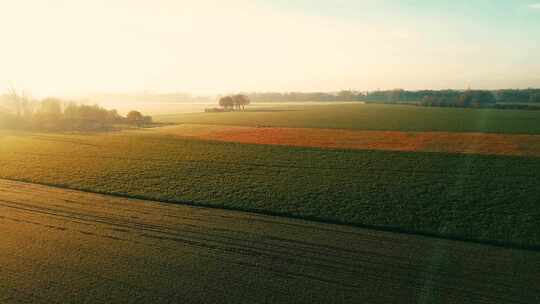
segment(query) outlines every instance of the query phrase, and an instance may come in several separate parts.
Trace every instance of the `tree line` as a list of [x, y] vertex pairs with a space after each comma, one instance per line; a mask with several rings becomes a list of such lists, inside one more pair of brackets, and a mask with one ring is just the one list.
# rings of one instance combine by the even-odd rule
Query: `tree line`
[[475, 90], [468, 90], [457, 94], [437, 95], [427, 95], [422, 98], [421, 105], [428, 106], [456, 107], [485, 107], [494, 105], [496, 102], [495, 96], [491, 92], [487, 91]]
[[23, 94], [18, 94], [14, 91], [0, 96], [0, 127], [12, 129], [29, 129], [55, 131], [87, 131], [108, 129], [117, 124], [144, 125], [151, 124], [153, 119], [149, 116], [145, 116], [137, 111], [131, 111], [125, 117], [121, 115], [115, 110], [108, 110], [97, 105], [87, 105], [69, 101], [65, 101], [57, 98], [47, 98], [40, 100], [35, 100]]
[[365, 101], [370, 102], [382, 102], [389, 103], [408, 102], [424, 106], [478, 108], [515, 109], [526, 110], [540, 110], [540, 106], [533, 103], [540, 103], [540, 90], [533, 89], [521, 90], [499, 90], [495, 91], [483, 90], [469, 90], [464, 91], [452, 90], [433, 90], [413, 91], [397, 90], [376, 92], [366, 95]]
[[522, 90], [512, 89], [506, 89], [504, 90], [499, 90], [494, 92], [497, 100], [508, 102], [519, 103], [540, 103], [540, 89], [526, 89]]
[[492, 99], [496, 102], [521, 103], [540, 103], [540, 89], [524, 89], [488, 90], [415, 90], [394, 89], [390, 90], [362, 91], [346, 90], [331, 93], [325, 92], [298, 92], [278, 93], [280, 92], [250, 93], [246, 94], [249, 99], [254, 102], [285, 102], [322, 101], [326, 102], [339, 101], [353, 101], [376, 102], [392, 103], [403, 102], [419, 102], [428, 96], [430, 100], [434, 100], [442, 104], [459, 104], [462, 98], [468, 99], [470, 95], [474, 95], [473, 100], [481, 95], [482, 101], [487, 100], [488, 104]]
[[521, 90], [517, 89], [505, 90], [467, 90], [463, 91], [459, 90], [428, 90], [410, 91], [399, 89], [393, 90], [369, 92], [365, 94], [365, 101], [390, 102], [397, 102], [402, 101], [406, 102], [425, 101], [428, 103], [434, 101], [443, 104], [463, 105], [481, 103], [489, 104], [497, 102], [504, 103], [540, 103], [540, 89], [525, 89]]

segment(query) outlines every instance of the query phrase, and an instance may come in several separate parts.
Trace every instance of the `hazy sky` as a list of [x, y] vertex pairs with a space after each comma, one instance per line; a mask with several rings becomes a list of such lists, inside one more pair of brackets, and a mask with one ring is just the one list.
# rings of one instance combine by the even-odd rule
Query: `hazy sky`
[[11, 85], [28, 90], [35, 95], [58, 95], [102, 91], [115, 92], [138, 91], [189, 91], [201, 94], [240, 91], [329, 91], [344, 89], [435, 88], [479, 88], [540, 87], [540, 0], [459, 0], [447, 1], [425, 0], [394, 1], [374, 0], [148, 0], [0, 0], [0, 89]]

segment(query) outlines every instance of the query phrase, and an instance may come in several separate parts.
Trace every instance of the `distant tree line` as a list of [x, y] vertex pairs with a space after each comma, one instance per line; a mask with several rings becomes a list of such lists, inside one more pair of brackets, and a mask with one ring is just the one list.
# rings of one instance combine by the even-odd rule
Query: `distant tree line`
[[[453, 90], [432, 90], [410, 91], [395, 89], [397, 90], [371, 92], [366, 94], [364, 100], [368, 102], [379, 102], [392, 103], [407, 102], [425, 106], [450, 107], [473, 107], [475, 108], [484, 107], [504, 109], [540, 110], [540, 89], [514, 90], [498, 90], [494, 91], [484, 90], [467, 90], [463, 91]], [[534, 105], [534, 103], [539, 103], [539, 105]]]
[[54, 131], [86, 131], [107, 129], [116, 124], [144, 125], [153, 123], [151, 116], [145, 116], [136, 111], [132, 111], [125, 117], [121, 115], [115, 110], [108, 110], [96, 105], [87, 105], [66, 101], [56, 98], [48, 98], [41, 100], [34, 100], [23, 94], [17, 94], [13, 89], [10, 93], [0, 96], [0, 128], [45, 130]]
[[490, 104], [494, 102], [519, 103], [540, 103], [540, 89], [526, 89], [520, 90], [516, 89], [498, 90], [493, 91], [485, 90], [418, 90], [414, 91], [399, 89], [383, 90], [360, 92], [362, 91], [344, 90], [332, 93], [318, 92], [295, 92], [281, 93], [277, 92], [255, 93], [245, 94], [254, 102], [285, 102], [322, 101], [326, 102], [341, 101], [357, 101], [372, 102], [395, 103], [401, 102], [414, 103], [420, 103], [445, 106], [470, 106], [477, 105], [478, 102], [482, 104]]
[[[358, 91], [352, 90], [344, 90], [335, 92], [255, 92], [238, 94], [246, 97], [252, 102], [300, 102], [311, 101], [315, 102], [354, 101], [396, 103], [400, 102], [411, 103], [419, 103], [424, 97], [429, 96], [437, 100], [443, 101], [456, 100], [465, 91], [461, 90], [412, 90], [394, 89], [392, 90]], [[95, 95], [91, 97], [91, 100], [113, 102], [188, 102], [192, 103], [201, 102], [211, 102], [214, 97], [204, 96], [193, 96], [187, 93], [158, 94], [152, 93], [143, 93], [139, 94], [107, 94]], [[507, 89], [490, 91], [494, 95], [496, 102], [517, 103], [540, 103], [540, 89]], [[227, 102], [227, 110], [238, 109], [236, 105], [230, 105], [230, 99]], [[233, 98], [234, 95], [222, 97], [224, 98], [229, 97]]]
[[320, 101], [328, 102], [337, 101], [345, 101], [360, 100], [364, 97], [361, 93], [350, 91], [342, 91], [342, 93], [308, 92], [307, 93], [301, 92], [295, 92], [281, 93], [277, 92], [257, 93], [253, 93], [245, 94], [254, 102], [289, 102]]
[[349, 90], [344, 90], [337, 92], [297, 92], [279, 93], [275, 92], [261, 93], [250, 93], [246, 95], [254, 102], [303, 102], [307, 101], [320, 102], [336, 102], [347, 101], [382, 102], [416, 101], [421, 100], [425, 94], [423, 93], [432, 91], [423, 91], [415, 92], [398, 89], [395, 90], [364, 92]]
[[421, 105], [428, 106], [453, 107], [486, 107], [494, 105], [496, 101], [493, 93], [489, 91], [473, 90], [468, 90], [464, 92], [459, 92], [456, 94], [444, 94], [427, 95], [423, 97], [421, 101]]
[[516, 103], [540, 103], [540, 89], [535, 89], [529, 88], [531, 89], [525, 89], [521, 90], [515, 89], [510, 89], [500, 90], [494, 91], [497, 101], [509, 102]]

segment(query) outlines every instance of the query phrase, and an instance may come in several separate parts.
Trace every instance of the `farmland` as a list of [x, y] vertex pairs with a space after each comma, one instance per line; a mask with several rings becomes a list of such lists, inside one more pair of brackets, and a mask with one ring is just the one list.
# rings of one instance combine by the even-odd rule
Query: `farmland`
[[162, 115], [155, 117], [157, 121], [165, 122], [199, 124], [282, 127], [368, 130], [397, 131], [412, 131], [423, 132], [427, 131], [448, 132], [475, 132], [517, 134], [540, 134], [540, 111], [505, 110], [485, 109], [441, 108], [422, 107], [406, 105], [355, 104], [345, 104], [331, 105], [281, 106], [273, 108], [257, 108], [251, 111], [226, 113], [199, 113], [172, 115]]
[[43, 303], [314, 303], [406, 303], [540, 304], [540, 38], [540, 0], [494, 1], [320, 1], [248, 0], [58, 1], [4, 1], [0, 13], [3, 41], [0, 69], [0, 304]]
[[196, 140], [148, 131], [110, 133], [74, 134], [0, 133], [0, 178], [12, 179], [67, 187], [82, 190], [163, 201], [241, 210], [362, 226], [539, 248], [540, 244], [540, 204], [540, 163], [537, 158], [527, 157], [411, 152], [328, 150], [314, 148], [243, 144]]
[[154, 133], [174, 135], [179, 137], [250, 144], [264, 144], [332, 149], [346, 149], [421, 152], [435, 152], [481, 154], [486, 155], [540, 156], [540, 135], [478, 133], [466, 132], [462, 133], [454, 132], [411, 132], [389, 131], [376, 131], [333, 129], [262, 127], [210, 125], [200, 124], [181, 124], [152, 129]]
[[540, 295], [538, 284], [540, 269], [536, 267], [540, 252], [504, 248], [403, 234], [232, 211], [196, 207], [122, 198], [25, 183], [0, 180], [0, 228], [3, 233], [0, 242], [0, 303], [302, 303], [392, 303], [396, 302], [477, 303], [536, 303]]

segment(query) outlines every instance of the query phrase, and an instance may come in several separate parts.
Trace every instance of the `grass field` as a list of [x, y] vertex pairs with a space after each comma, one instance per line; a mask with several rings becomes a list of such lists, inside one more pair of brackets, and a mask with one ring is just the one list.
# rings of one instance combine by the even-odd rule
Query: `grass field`
[[263, 109], [256, 109], [242, 113], [235, 112], [223, 113], [199, 113], [155, 116], [156, 121], [179, 123], [254, 126], [320, 128], [370, 130], [463, 132], [479, 132], [521, 134], [540, 134], [540, 111], [444, 108], [411, 106], [407, 105], [357, 104], [339, 104], [341, 105], [299, 106], [285, 106]]
[[537, 158], [372, 151], [322, 150], [314, 148], [302, 148], [199, 141], [141, 131], [86, 135], [16, 134], [0, 133], [0, 177], [62, 186], [78, 189], [174, 202], [188, 203], [245, 210], [351, 224], [390, 228], [398, 230], [526, 246], [540, 246], [540, 163]]

